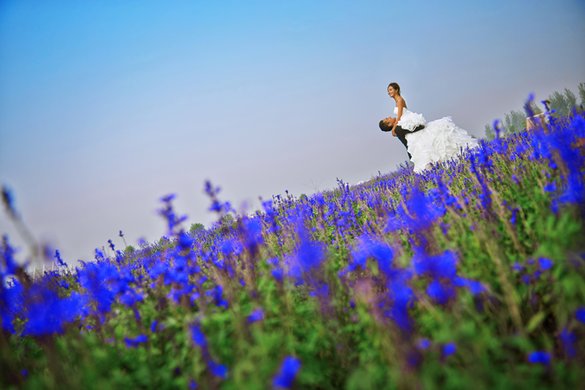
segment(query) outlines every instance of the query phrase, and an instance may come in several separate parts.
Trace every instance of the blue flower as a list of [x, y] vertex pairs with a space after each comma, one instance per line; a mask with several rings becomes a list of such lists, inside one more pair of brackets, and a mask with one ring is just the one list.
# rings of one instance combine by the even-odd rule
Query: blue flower
[[576, 319], [580, 322], [585, 324], [585, 307], [581, 307], [576, 310], [575, 315]]
[[421, 338], [417, 343], [418, 348], [422, 350], [427, 350], [431, 345], [432, 344], [430, 340], [426, 338]]
[[376, 240], [377, 241], [371, 241], [370, 244], [369, 249], [372, 257], [377, 261], [380, 271], [384, 273], [388, 277], [392, 274], [392, 266], [393, 262], [394, 254], [391, 248], [384, 242], [380, 242]]
[[150, 327], [150, 331], [153, 333], [155, 333], [158, 327], [158, 325], [159, 321], [157, 320], [153, 320]]
[[512, 225], [516, 225], [517, 220], [518, 208], [514, 208], [512, 211], [512, 214], [509, 220]]
[[498, 119], [497, 119], [493, 121], [492, 126], [494, 130], [497, 139], [498, 137], [499, 139], [502, 130], [501, 129], [501, 121]]
[[393, 302], [391, 308], [385, 313], [402, 332], [409, 333], [413, 330], [413, 322], [409, 314], [409, 309], [412, 305], [415, 298], [411, 288], [404, 284], [398, 283], [393, 285], [394, 289], [390, 291], [388, 295]]
[[545, 185], [544, 190], [546, 192], [556, 192], [556, 186], [554, 182], [552, 182]]
[[264, 318], [264, 313], [262, 309], [260, 308], [256, 309], [247, 317], [247, 319], [248, 323], [252, 323], [263, 320]]
[[276, 388], [285, 388], [287, 389], [291, 387], [295, 379], [297, 374], [301, 367], [301, 363], [299, 359], [291, 356], [286, 356], [281, 365], [280, 369], [278, 373], [273, 379], [273, 386]]
[[221, 285], [217, 285], [214, 289], [213, 292], [213, 296], [215, 305], [219, 307], [222, 307], [227, 309], [229, 305], [228, 301], [223, 298], [223, 288]]
[[575, 343], [577, 340], [575, 333], [569, 331], [564, 327], [559, 336], [561, 340], [566, 356], [573, 359], [576, 355]]
[[455, 295], [456, 293], [454, 288], [446, 284], [444, 284], [437, 280], [433, 280], [428, 286], [426, 291], [429, 296], [437, 303], [441, 305], [447, 304]]
[[317, 283], [316, 286], [314, 283], [313, 287], [315, 289], [308, 294], [312, 297], [327, 298], [329, 297], [329, 288], [328, 284], [324, 283]]
[[66, 290], [70, 288], [70, 286], [66, 279], [61, 279], [59, 280], [58, 281], [58, 285], [64, 289]]
[[457, 349], [456, 345], [454, 342], [450, 342], [442, 346], [442, 354], [443, 358], [445, 358], [455, 354], [455, 353]]
[[103, 260], [105, 260], [105, 256], [103, 252], [100, 249], [96, 248], [95, 250], [95, 254], [94, 258], [98, 261]]
[[430, 276], [436, 278], [446, 278], [451, 279], [455, 277], [457, 272], [456, 266], [457, 260], [455, 252], [447, 250], [443, 254], [435, 256], [428, 256], [422, 250], [418, 250], [413, 259], [414, 270], [418, 276]]
[[582, 178], [580, 173], [576, 173], [574, 174], [570, 174], [567, 181], [567, 186], [565, 190], [555, 201], [556, 205], [568, 204], [572, 204], [581, 205], [585, 202], [585, 185]]
[[283, 281], [284, 273], [282, 268], [274, 268], [271, 272], [272, 276], [279, 282], [281, 282]]
[[524, 269], [524, 265], [520, 264], [519, 262], [515, 262], [512, 267], [513, 270], [518, 272], [523, 270]]
[[118, 298], [121, 303], [129, 307], [133, 307], [136, 303], [144, 301], [143, 300], [143, 296], [132, 289], [130, 287], [127, 291]]
[[246, 244], [248, 248], [251, 248], [262, 243], [263, 242], [262, 233], [262, 225], [260, 219], [256, 218], [252, 219], [247, 219], [244, 223], [246, 238]]
[[311, 241], [306, 237], [303, 238], [301, 244], [297, 251], [296, 258], [303, 272], [309, 272], [314, 269], [319, 267], [321, 263], [324, 259], [325, 251], [323, 245], [320, 243]]
[[485, 291], [487, 289], [486, 288], [481, 282], [473, 280], [458, 277], [454, 279], [455, 285], [459, 287], [466, 287], [473, 296], [477, 295]]
[[148, 341], [148, 337], [144, 334], [140, 334], [140, 335], [134, 338], [130, 338], [126, 337], [124, 340], [127, 347], [130, 348], [135, 348], [139, 345]]
[[529, 362], [534, 364], [538, 364], [549, 365], [551, 360], [551, 356], [549, 352], [543, 351], [534, 351], [529, 354], [528, 359]]
[[227, 367], [221, 364], [217, 363], [213, 361], [208, 362], [208, 366], [213, 375], [222, 379], [226, 379], [228, 371]]
[[425, 195], [416, 185], [412, 190], [406, 201], [406, 208], [402, 206], [396, 211], [392, 210], [389, 212], [387, 225], [385, 231], [390, 232], [400, 229], [409, 228], [415, 231], [423, 230], [429, 228], [436, 220], [444, 215], [446, 211], [445, 207], [432, 201], [433, 193]]
[[543, 271], [548, 270], [552, 268], [554, 264], [553, 261], [547, 258], [542, 257], [538, 259], [540, 269]]
[[74, 293], [66, 298], [60, 298], [57, 293], [50, 288], [38, 284], [32, 286], [27, 292], [26, 313], [27, 321], [23, 330], [23, 335], [41, 336], [58, 333], [62, 333], [66, 324], [76, 319], [80, 314], [84, 300], [80, 294]]
[[17, 216], [16, 207], [15, 209], [14, 202], [14, 198], [11, 191], [6, 186], [2, 186], [2, 199], [5, 207], [8, 213], [13, 217]]
[[110, 311], [112, 303], [114, 302], [115, 296], [115, 292], [109, 288], [113, 283], [111, 282], [116, 282], [119, 276], [117, 268], [108, 263], [87, 263], [78, 273], [78, 277], [79, 283], [83, 288], [87, 290], [90, 296], [96, 303], [96, 311], [101, 314], [104, 314]]
[[160, 201], [165, 203], [169, 203], [176, 198], [176, 194], [169, 194], [160, 198]]
[[54, 256], [57, 261], [58, 265], [61, 266], [66, 267], [67, 265], [63, 260], [62, 258], [59, 250], [56, 250], [55, 252], [55, 256]]
[[0, 262], [0, 278], [4, 275], [11, 275], [16, 273], [19, 267], [16, 261], [15, 256], [17, 251], [9, 242], [8, 235], [3, 235], [2, 245], [0, 245], [0, 258], [3, 262]]
[[190, 326], [192, 339], [195, 344], [200, 347], [206, 347], [207, 343], [207, 341], [199, 325], [195, 324], [194, 324]]
[[387, 276], [391, 276], [394, 254], [391, 247], [374, 236], [365, 235], [360, 238], [359, 243], [352, 251], [351, 260], [348, 266], [339, 273], [341, 277], [359, 268], [365, 271], [368, 258], [373, 258], [377, 261], [379, 270]]
[[527, 117], [531, 117], [534, 116], [534, 111], [532, 105], [534, 101], [534, 93], [530, 93], [524, 105], [524, 109], [527, 116]]
[[236, 248], [237, 244], [234, 239], [230, 238], [225, 238], [221, 244], [221, 251], [224, 256], [228, 256], [232, 254], [236, 251]]
[[167, 235], [171, 236], [175, 234], [176, 228], [178, 226], [188, 218], [184, 215], [180, 217], [177, 216], [174, 210], [171, 202], [175, 197], [175, 195], [168, 195], [160, 199], [164, 203], [164, 207], [158, 210], [158, 213], [167, 221], [168, 231]]
[[183, 231], [182, 230], [179, 234], [178, 241], [179, 248], [182, 250], [187, 250], [192, 248], [194, 244], [195, 240], [188, 234]]

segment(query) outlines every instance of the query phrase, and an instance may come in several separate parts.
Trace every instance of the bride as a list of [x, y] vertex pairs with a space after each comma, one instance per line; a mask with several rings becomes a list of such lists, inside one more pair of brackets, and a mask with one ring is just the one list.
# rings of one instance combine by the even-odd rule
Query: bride
[[450, 117], [444, 117], [427, 123], [423, 115], [408, 110], [406, 102], [400, 93], [400, 86], [394, 82], [388, 85], [388, 95], [397, 102], [394, 110], [395, 118], [389, 117], [380, 122], [381, 130], [388, 131], [391, 127], [392, 135], [399, 138], [406, 147], [410, 158], [414, 165], [414, 172], [419, 173], [423, 171], [433, 163], [456, 158], [462, 149], [478, 147], [478, 140], [469, 135], [466, 131], [456, 126]]

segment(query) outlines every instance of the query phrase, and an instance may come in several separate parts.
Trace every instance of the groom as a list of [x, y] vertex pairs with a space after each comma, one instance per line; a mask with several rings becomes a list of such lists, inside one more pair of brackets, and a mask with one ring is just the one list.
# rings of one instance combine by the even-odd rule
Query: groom
[[[388, 118], [383, 119], [379, 122], [379, 126], [382, 131], [387, 132], [392, 131], [392, 135], [398, 138], [400, 141], [407, 149], [409, 159], [410, 161], [412, 157], [408, 150], [407, 141], [405, 137], [406, 134], [411, 133], [411, 131], [406, 130], [401, 127], [397, 125], [393, 132], [394, 123], [395, 119], [391, 117], [386, 117]], [[415, 132], [423, 129], [425, 127], [421, 125], [415, 128], [412, 132]]]

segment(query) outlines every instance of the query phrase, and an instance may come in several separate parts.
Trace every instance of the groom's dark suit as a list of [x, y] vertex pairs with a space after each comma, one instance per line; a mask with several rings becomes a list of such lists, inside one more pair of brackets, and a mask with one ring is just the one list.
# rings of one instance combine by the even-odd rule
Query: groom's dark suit
[[[413, 132], [404, 129], [397, 125], [395, 131], [397, 136], [400, 141], [407, 149], [409, 160], [413, 157], [411, 155], [408, 151], [407, 141], [405, 137], [406, 134], [419, 131], [420, 130], [424, 129], [425, 126], [421, 125], [417, 127], [412, 131]], [[380, 120], [379, 125], [380, 129], [385, 132], [391, 132], [393, 126], [389, 126], [384, 120]]]

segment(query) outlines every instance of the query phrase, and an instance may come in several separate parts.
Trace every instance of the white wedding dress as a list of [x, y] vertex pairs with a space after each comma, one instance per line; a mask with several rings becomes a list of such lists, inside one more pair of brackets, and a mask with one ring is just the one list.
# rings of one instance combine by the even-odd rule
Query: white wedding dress
[[[408, 151], [412, 156], [411, 160], [414, 165], [414, 172], [419, 173], [429, 167], [431, 163], [444, 161], [458, 157], [462, 150], [479, 146], [479, 142], [464, 130], [456, 126], [449, 116], [438, 119], [427, 123], [423, 115], [418, 113], [412, 112], [404, 107], [401, 119], [397, 124], [407, 131], [412, 131], [417, 127], [423, 124], [425, 128], [413, 133], [407, 133], [405, 136], [408, 146]], [[396, 106], [393, 113], [397, 116], [398, 110]]]

